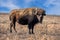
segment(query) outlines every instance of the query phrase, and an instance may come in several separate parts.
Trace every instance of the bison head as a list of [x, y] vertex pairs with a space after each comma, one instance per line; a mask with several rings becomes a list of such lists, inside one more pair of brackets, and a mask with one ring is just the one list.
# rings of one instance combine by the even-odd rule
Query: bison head
[[35, 8], [35, 13], [34, 13], [37, 17], [40, 23], [42, 23], [43, 19], [46, 14], [45, 15], [45, 10], [41, 9]]

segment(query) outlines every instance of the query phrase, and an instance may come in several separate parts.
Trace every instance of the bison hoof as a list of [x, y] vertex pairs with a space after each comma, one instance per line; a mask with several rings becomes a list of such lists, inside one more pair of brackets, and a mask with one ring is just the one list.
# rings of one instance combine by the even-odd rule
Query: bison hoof
[[31, 33], [30, 31], [29, 34], [35, 34], [33, 32]]
[[31, 34], [31, 32], [28, 33]]
[[12, 33], [12, 31], [9, 32]]
[[32, 34], [34, 34], [33, 32]]

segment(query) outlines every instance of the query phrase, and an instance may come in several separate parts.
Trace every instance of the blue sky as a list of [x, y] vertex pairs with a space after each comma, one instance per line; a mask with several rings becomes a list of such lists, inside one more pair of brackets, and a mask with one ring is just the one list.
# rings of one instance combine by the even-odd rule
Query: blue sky
[[11, 10], [16, 9], [23, 8], [36, 7], [41, 8], [45, 10], [46, 10], [46, 14], [55, 15], [60, 15], [60, 0], [0, 0], [0, 12], [2, 12], [9, 13]]

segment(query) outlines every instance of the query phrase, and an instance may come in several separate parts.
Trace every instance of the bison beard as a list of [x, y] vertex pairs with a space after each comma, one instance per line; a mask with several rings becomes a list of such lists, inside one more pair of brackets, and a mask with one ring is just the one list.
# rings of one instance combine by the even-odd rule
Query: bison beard
[[43, 15], [41, 18], [40, 16], [40, 23], [42, 24], [43, 19]]

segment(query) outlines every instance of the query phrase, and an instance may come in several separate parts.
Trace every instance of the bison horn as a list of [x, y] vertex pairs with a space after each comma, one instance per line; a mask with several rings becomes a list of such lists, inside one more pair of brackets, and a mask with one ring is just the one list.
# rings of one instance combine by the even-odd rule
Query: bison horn
[[37, 8], [34, 10], [36, 10], [35, 15], [37, 15]]

